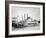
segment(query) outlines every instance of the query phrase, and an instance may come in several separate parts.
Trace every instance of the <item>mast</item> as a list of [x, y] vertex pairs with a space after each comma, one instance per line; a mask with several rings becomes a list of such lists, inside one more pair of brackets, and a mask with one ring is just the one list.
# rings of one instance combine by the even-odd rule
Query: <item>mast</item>
[[28, 12], [27, 14], [27, 19], [28, 17]]
[[24, 15], [24, 21], [25, 19], [25, 13]]
[[17, 17], [17, 27], [18, 25], [18, 15]]
[[22, 17], [22, 25], [23, 23], [23, 15]]

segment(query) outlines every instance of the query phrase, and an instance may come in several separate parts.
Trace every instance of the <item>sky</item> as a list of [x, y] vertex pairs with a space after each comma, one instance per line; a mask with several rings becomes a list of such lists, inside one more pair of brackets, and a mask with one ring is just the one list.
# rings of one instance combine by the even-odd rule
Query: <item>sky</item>
[[33, 19], [39, 20], [40, 14], [40, 8], [36, 7], [21, 7], [13, 6], [12, 9], [12, 17], [16, 17], [19, 16], [19, 20], [21, 20], [22, 15], [24, 18], [24, 14], [26, 15], [25, 18], [27, 15], [26, 14], [28, 13], [28, 16], [31, 17]]

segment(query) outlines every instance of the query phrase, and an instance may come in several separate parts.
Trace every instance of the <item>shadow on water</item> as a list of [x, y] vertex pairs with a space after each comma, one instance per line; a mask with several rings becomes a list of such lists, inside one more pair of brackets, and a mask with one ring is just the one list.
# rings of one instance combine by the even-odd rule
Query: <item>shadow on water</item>
[[12, 27], [18, 28], [22, 28], [27, 27], [23, 25], [25, 24], [18, 24], [18, 25], [14, 23], [12, 23]]

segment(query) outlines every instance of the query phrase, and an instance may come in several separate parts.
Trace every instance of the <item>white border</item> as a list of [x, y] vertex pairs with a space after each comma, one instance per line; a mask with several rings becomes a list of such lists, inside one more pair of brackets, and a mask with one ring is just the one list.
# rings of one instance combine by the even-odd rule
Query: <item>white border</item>
[[[42, 5], [28, 5], [16, 4], [9, 4], [9, 35], [14, 35], [23, 34], [32, 33], [30, 34], [39, 33], [43, 33], [43, 9]], [[40, 30], [34, 31], [30, 31], [26, 32], [28, 31], [23, 32], [19, 31], [21, 32], [15, 31], [17, 32], [13, 31], [12, 30], [12, 18], [11, 20], [12, 16], [12, 6], [24, 7], [35, 7], [40, 8], [40, 20], [41, 18], [40, 22], [41, 22], [40, 26]]]

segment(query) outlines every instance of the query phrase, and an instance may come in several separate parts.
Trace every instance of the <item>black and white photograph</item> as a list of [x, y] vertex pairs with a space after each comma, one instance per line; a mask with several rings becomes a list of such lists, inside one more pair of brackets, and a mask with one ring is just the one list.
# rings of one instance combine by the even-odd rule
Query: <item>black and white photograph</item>
[[8, 22], [9, 20], [8, 24], [9, 23], [8, 27], [9, 25], [8, 29], [9, 27], [8, 31], [9, 29], [9, 34], [7, 35], [18, 35], [31, 34], [40, 34], [41, 33], [42, 35], [43, 31], [43, 5], [41, 4], [31, 4], [33, 3], [28, 4], [24, 3], [26, 4], [22, 3], [12, 3], [14, 4], [10, 3], [9, 6], [9, 18]]
[[25, 31], [36, 30], [40, 30], [40, 8], [38, 7], [22, 7], [16, 6], [12, 6], [12, 31]]

